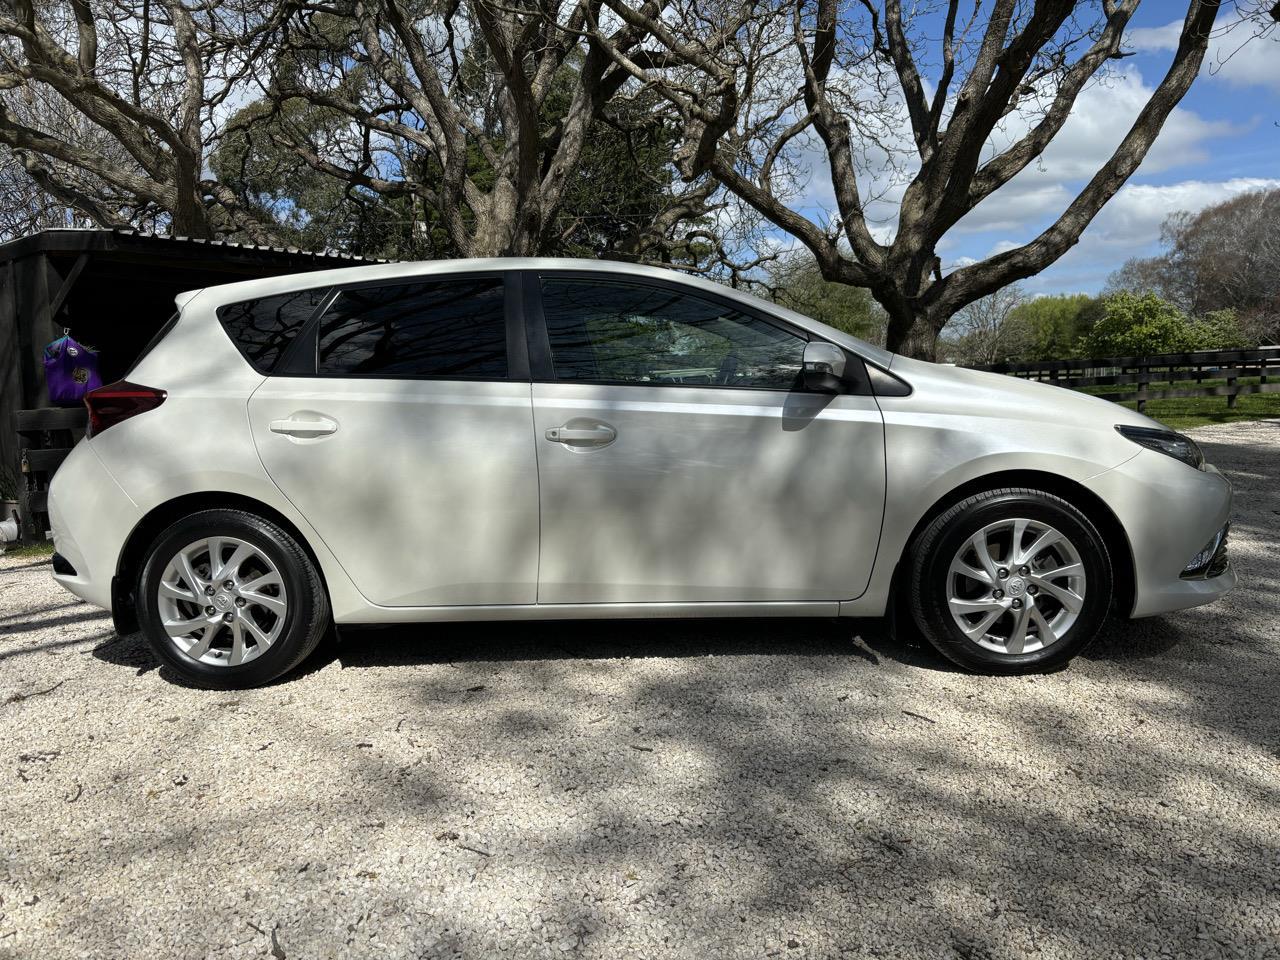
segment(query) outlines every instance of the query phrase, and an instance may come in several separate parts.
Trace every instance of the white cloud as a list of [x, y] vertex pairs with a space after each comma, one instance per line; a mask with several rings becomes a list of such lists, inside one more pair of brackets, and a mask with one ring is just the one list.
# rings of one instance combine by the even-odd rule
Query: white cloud
[[[1062, 212], [1084, 183], [1106, 163], [1154, 91], [1132, 66], [1082, 91], [1066, 123], [1039, 159], [967, 215], [955, 228], [962, 232], [1000, 231], [1025, 233]], [[1137, 173], [1149, 174], [1208, 159], [1205, 144], [1214, 138], [1241, 133], [1241, 129], [1228, 122], [1207, 120], [1190, 110], [1175, 107]], [[990, 145], [993, 152], [1003, 150], [1026, 134], [1032, 117], [1013, 115]]]
[[[1128, 184], [1103, 209], [1084, 233], [1079, 243], [1044, 273], [1026, 282], [1029, 289], [1047, 291], [1093, 289], [1101, 285], [1108, 275], [1130, 257], [1153, 254], [1159, 239], [1161, 225], [1170, 214], [1180, 211], [1196, 212], [1244, 192], [1280, 187], [1280, 179], [1243, 177], [1220, 181], [1191, 180], [1165, 185]], [[989, 255], [1010, 247], [1002, 240]]]
[[1159, 226], [1169, 214], [1179, 211], [1197, 212], [1208, 206], [1224, 201], [1241, 193], [1280, 186], [1280, 180], [1254, 177], [1241, 177], [1223, 181], [1208, 181], [1192, 180], [1160, 186], [1131, 184], [1123, 188], [1103, 210], [1094, 222], [1106, 230], [1108, 237], [1118, 241], [1136, 244], [1153, 241], [1158, 238]]
[[[1201, 74], [1213, 77], [1230, 86], [1239, 88], [1262, 87], [1280, 94], [1280, 36], [1273, 24], [1237, 18], [1220, 24], [1211, 39]], [[1174, 21], [1163, 26], [1131, 29], [1126, 36], [1126, 46], [1140, 53], [1171, 52], [1177, 48], [1182, 26], [1182, 21]]]

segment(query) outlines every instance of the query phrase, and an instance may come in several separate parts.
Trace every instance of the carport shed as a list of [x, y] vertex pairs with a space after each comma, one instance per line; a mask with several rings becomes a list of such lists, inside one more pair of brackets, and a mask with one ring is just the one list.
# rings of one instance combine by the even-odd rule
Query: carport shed
[[52, 408], [49, 402], [42, 359], [44, 346], [67, 331], [76, 339], [99, 350], [99, 368], [104, 384], [121, 378], [146, 344], [174, 311], [174, 297], [184, 291], [240, 280], [358, 264], [366, 261], [345, 255], [183, 238], [167, 238], [129, 231], [53, 229], [0, 244], [0, 473], [12, 474], [22, 500], [27, 536], [44, 536], [45, 491], [49, 477], [83, 431], [86, 415], [84, 407]]

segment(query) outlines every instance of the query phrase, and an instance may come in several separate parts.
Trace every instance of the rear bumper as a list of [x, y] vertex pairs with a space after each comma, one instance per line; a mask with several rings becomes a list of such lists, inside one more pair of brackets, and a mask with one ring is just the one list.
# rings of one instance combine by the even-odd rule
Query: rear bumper
[[88, 442], [81, 441], [59, 468], [50, 487], [48, 506], [54, 545], [63, 562], [54, 568], [54, 580], [75, 595], [91, 603], [108, 609], [112, 608], [112, 583], [124, 543], [142, 513], [109, 473]]
[[1213, 602], [1233, 590], [1238, 580], [1229, 562], [1214, 565], [1211, 576], [1184, 576], [1185, 567], [1231, 520], [1232, 486], [1215, 467], [1197, 471], [1157, 452], [1145, 450], [1131, 460], [1086, 482], [1114, 510], [1128, 538], [1134, 562], [1134, 603], [1129, 615], [1136, 617], [1150, 616]]

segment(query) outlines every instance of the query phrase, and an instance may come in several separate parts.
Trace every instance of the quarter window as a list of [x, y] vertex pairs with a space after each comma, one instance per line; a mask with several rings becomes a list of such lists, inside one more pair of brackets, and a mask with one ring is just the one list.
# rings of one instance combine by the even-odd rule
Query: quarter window
[[627, 383], [677, 384], [789, 390], [796, 385], [801, 371], [805, 339], [719, 302], [660, 286], [551, 277], [541, 280], [542, 299], [556, 379]]
[[318, 347], [318, 373], [338, 377], [437, 377], [499, 379], [507, 377], [506, 334], [503, 281], [499, 277], [434, 282], [424, 282], [344, 290], [321, 320]]
[[218, 307], [217, 315], [225, 330], [249, 363], [260, 373], [270, 374], [302, 327], [311, 317], [327, 292], [326, 287], [267, 297]]

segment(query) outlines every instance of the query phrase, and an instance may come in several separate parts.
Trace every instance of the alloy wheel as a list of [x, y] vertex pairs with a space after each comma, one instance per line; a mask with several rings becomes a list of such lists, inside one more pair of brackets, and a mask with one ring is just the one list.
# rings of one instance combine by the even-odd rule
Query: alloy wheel
[[947, 602], [954, 622], [971, 642], [996, 653], [1012, 655], [1037, 652], [1060, 641], [1074, 625], [1084, 605], [1086, 576], [1080, 553], [1065, 535], [1045, 522], [1014, 517], [986, 525], [961, 545], [950, 565], [947, 580]]
[[157, 604], [163, 628], [179, 651], [196, 662], [232, 668], [260, 657], [282, 633], [289, 602], [279, 569], [263, 551], [243, 540], [231, 537], [211, 537], [193, 542], [177, 552], [165, 567], [157, 592]]

